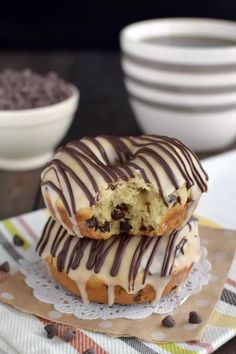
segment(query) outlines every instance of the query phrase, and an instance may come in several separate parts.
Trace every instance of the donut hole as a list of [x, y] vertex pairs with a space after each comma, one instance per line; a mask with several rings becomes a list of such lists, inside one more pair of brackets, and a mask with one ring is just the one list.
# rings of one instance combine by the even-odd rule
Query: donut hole
[[131, 233], [138, 234], [147, 233], [151, 234], [159, 228], [169, 209], [182, 209], [189, 197], [189, 191], [187, 190], [185, 185], [180, 188], [173, 194], [165, 198], [165, 200], [158, 194], [156, 192], [151, 184], [146, 183], [139, 176], [135, 176], [135, 178], [130, 179], [128, 182], [120, 181], [109, 186], [109, 188], [105, 189], [100, 192], [99, 200], [93, 210], [93, 217], [95, 218], [96, 222], [95, 228], [105, 232], [106, 231], [112, 234]]

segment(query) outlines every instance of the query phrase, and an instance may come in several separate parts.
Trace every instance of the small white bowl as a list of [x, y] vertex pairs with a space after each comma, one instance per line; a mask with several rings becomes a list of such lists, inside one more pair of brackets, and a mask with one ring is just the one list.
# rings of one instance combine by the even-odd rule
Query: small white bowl
[[40, 167], [48, 161], [53, 154], [54, 150], [57, 145], [67, 132], [72, 122], [79, 100], [79, 92], [77, 88], [72, 85], [72, 95], [62, 102], [52, 105], [40, 108], [9, 111], [0, 111], [0, 169], [11, 170], [26, 170]]

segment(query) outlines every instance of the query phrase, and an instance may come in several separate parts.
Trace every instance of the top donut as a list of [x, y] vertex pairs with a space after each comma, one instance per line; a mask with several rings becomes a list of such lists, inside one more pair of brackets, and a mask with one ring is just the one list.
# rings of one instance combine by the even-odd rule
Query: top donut
[[99, 239], [107, 239], [113, 235], [126, 234], [135, 235], [158, 236], [171, 233], [174, 229], [178, 229], [188, 221], [197, 205], [201, 194], [207, 190], [208, 177], [194, 153], [177, 139], [154, 135], [143, 135], [139, 136], [119, 137], [112, 136], [84, 137], [83, 139], [74, 141], [59, 149], [53, 158], [45, 167], [41, 176], [41, 187], [45, 202], [53, 218], [59, 221], [71, 234]]

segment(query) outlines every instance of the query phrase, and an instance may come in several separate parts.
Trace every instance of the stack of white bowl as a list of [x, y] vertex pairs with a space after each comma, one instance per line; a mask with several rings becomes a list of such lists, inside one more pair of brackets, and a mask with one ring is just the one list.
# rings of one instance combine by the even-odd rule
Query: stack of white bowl
[[125, 85], [129, 94], [129, 99], [137, 120], [144, 133], [166, 135], [173, 136], [180, 139], [194, 149], [198, 151], [207, 151], [222, 148], [234, 141], [236, 134], [236, 23], [227, 21], [204, 19], [157, 19], [131, 24], [122, 30], [120, 37], [122, 53], [122, 67], [125, 74]]

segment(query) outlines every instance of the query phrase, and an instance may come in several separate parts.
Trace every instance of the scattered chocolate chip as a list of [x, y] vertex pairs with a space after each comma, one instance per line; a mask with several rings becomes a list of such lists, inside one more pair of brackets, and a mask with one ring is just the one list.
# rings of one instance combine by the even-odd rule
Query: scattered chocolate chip
[[143, 225], [140, 227], [140, 231], [144, 232], [147, 231], [147, 227]]
[[90, 348], [86, 350], [81, 354], [96, 354], [95, 349], [94, 348]]
[[138, 303], [141, 299], [141, 291], [137, 291], [139, 292], [135, 295], [134, 300], [134, 301]]
[[69, 329], [65, 331], [62, 337], [62, 338], [65, 342], [69, 342], [73, 340], [76, 336], [76, 331], [72, 329]]
[[124, 204], [126, 203], [122, 203], [118, 205], [117, 204], [116, 208], [127, 212], [128, 210], [128, 205]]
[[124, 218], [125, 214], [124, 210], [118, 210], [120, 209], [116, 210], [118, 209], [114, 210], [111, 214], [112, 219], [114, 220], [118, 220]]
[[162, 325], [166, 327], [171, 328], [175, 326], [175, 319], [170, 315], [166, 316], [162, 321]]
[[88, 228], [97, 228], [98, 226], [98, 222], [97, 218], [93, 216], [93, 217], [87, 220], [86, 219], [86, 224]]
[[202, 322], [200, 321], [202, 321], [200, 316], [197, 312], [193, 311], [192, 310], [189, 314], [189, 323], [194, 324], [198, 324]]
[[120, 233], [128, 233], [132, 228], [132, 227], [129, 223], [128, 221], [121, 221], [120, 224]]
[[47, 334], [47, 337], [50, 339], [54, 338], [58, 333], [58, 325], [54, 323], [53, 323], [46, 325], [44, 328]]
[[99, 226], [99, 230], [102, 232], [109, 232], [110, 230], [110, 223], [107, 221], [106, 220], [104, 224]]
[[7, 273], [10, 271], [10, 266], [8, 262], [7, 261], [3, 263], [0, 265], [0, 271]]
[[13, 240], [14, 245], [19, 246], [20, 247], [24, 245], [24, 240], [18, 235], [14, 235]]

